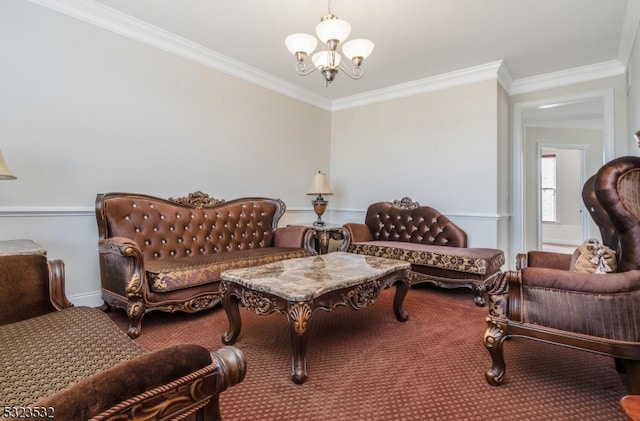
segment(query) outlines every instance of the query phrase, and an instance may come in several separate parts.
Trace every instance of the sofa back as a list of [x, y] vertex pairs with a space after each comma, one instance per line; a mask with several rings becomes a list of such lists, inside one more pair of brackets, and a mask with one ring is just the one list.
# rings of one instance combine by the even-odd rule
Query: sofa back
[[284, 202], [279, 199], [262, 198], [258, 197], [243, 198], [227, 201], [214, 199], [201, 192], [195, 192], [184, 198], [166, 200], [148, 195], [129, 193], [112, 193], [98, 194], [96, 198], [96, 214], [99, 238], [122, 237], [135, 241], [142, 250], [145, 259], [161, 259], [186, 257], [272, 246], [278, 222], [286, 209]]
[[467, 247], [467, 234], [437, 210], [427, 206], [422, 206], [408, 198], [391, 202], [380, 202], [370, 205], [366, 214], [365, 223], [369, 228], [374, 241], [395, 241], [459, 247]]

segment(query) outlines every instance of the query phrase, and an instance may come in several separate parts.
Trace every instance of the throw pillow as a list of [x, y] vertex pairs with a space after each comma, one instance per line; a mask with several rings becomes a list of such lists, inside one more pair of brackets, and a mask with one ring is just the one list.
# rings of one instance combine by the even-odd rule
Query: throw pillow
[[615, 272], [617, 268], [616, 252], [610, 248], [602, 244], [596, 239], [589, 239], [577, 248], [573, 255], [571, 263], [571, 267], [573, 271], [581, 273], [592, 273], [601, 274]]

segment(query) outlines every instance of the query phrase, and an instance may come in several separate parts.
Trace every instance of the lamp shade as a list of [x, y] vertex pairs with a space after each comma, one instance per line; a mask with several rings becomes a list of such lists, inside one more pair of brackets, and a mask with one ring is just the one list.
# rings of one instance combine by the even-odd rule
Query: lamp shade
[[362, 60], [366, 58], [370, 55], [374, 48], [374, 44], [372, 41], [365, 39], [354, 39], [347, 42], [342, 46], [342, 50], [346, 57], [352, 59], [355, 57], [362, 57]]
[[309, 54], [314, 51], [317, 45], [317, 39], [311, 35], [303, 33], [296, 33], [288, 36], [285, 40], [285, 44], [288, 50], [294, 55], [299, 52], [303, 52]]
[[325, 67], [334, 68], [338, 66], [341, 60], [341, 57], [339, 53], [330, 52], [326, 51], [320, 51], [313, 54], [312, 59], [314, 66], [322, 68]]
[[332, 193], [331, 188], [330, 188], [326, 174], [322, 173], [323, 172], [318, 171], [318, 173], [314, 174], [311, 185], [308, 190], [307, 195], [331, 195]]
[[324, 43], [330, 40], [337, 40], [338, 42], [342, 42], [350, 35], [351, 27], [349, 23], [343, 20], [336, 18], [322, 20], [316, 27], [316, 32], [319, 39]]
[[10, 180], [15, 179], [17, 178], [13, 174], [9, 169], [7, 165], [1, 152], [0, 150], [0, 180]]

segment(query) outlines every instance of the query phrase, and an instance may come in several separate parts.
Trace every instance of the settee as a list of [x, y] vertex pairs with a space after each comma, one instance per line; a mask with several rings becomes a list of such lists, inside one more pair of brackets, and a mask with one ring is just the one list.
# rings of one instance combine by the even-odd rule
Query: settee
[[97, 194], [95, 206], [99, 238], [98, 245], [102, 295], [105, 312], [113, 307], [125, 309], [130, 321], [128, 333], [133, 339], [140, 334], [142, 317], [151, 310], [195, 312], [211, 308], [220, 302], [221, 296], [219, 289], [220, 275], [224, 270], [251, 266], [315, 254], [311, 229], [301, 226], [278, 227], [278, 222], [287, 208], [281, 199], [250, 197], [227, 201], [214, 199], [202, 192], [194, 192], [185, 197], [165, 199], [134, 193], [113, 193]]
[[339, 250], [360, 254], [391, 258], [411, 262], [409, 278], [412, 285], [424, 282], [447, 288], [466, 287], [473, 290], [476, 305], [483, 306], [485, 302], [485, 293], [501, 272], [501, 267], [505, 262], [504, 254], [501, 250], [489, 248], [467, 248], [467, 234], [437, 210], [428, 206], [421, 206], [407, 197], [392, 202], [379, 202], [370, 205], [367, 210], [364, 223], [348, 223], [343, 225], [344, 240]]
[[182, 344], [151, 352], [139, 346], [102, 311], [96, 308], [73, 306], [66, 297], [64, 290], [64, 263], [60, 260], [48, 260], [44, 254], [0, 255], [0, 374], [0, 407], [2, 419], [107, 420], [145, 420], [176, 419], [220, 420], [219, 394], [243, 380], [246, 370], [245, 358], [239, 349], [227, 346], [213, 353], [198, 345]]

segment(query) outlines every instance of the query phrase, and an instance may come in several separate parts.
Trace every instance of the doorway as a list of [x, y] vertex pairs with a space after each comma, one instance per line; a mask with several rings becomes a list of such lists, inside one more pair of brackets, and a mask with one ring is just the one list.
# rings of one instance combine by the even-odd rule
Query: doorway
[[[597, 171], [604, 163], [613, 158], [614, 150], [614, 129], [613, 90], [607, 89], [573, 95], [519, 103], [513, 105], [513, 183], [511, 187], [512, 197], [512, 222], [510, 234], [510, 254], [512, 258], [523, 251], [541, 249], [542, 243], [542, 233], [539, 203], [539, 150], [543, 145], [548, 148], [566, 149], [588, 147], [589, 153], [583, 157], [584, 180]], [[599, 232], [589, 216], [583, 210], [583, 217], [587, 219], [585, 236], [598, 236]]]
[[589, 150], [588, 146], [580, 146], [551, 144], [538, 144], [539, 173], [538, 178], [538, 203], [539, 215], [538, 226], [539, 232], [538, 236], [539, 242], [537, 249], [548, 251], [571, 253], [586, 239], [590, 237], [588, 218], [588, 214], [582, 201], [582, 187], [585, 183]]

